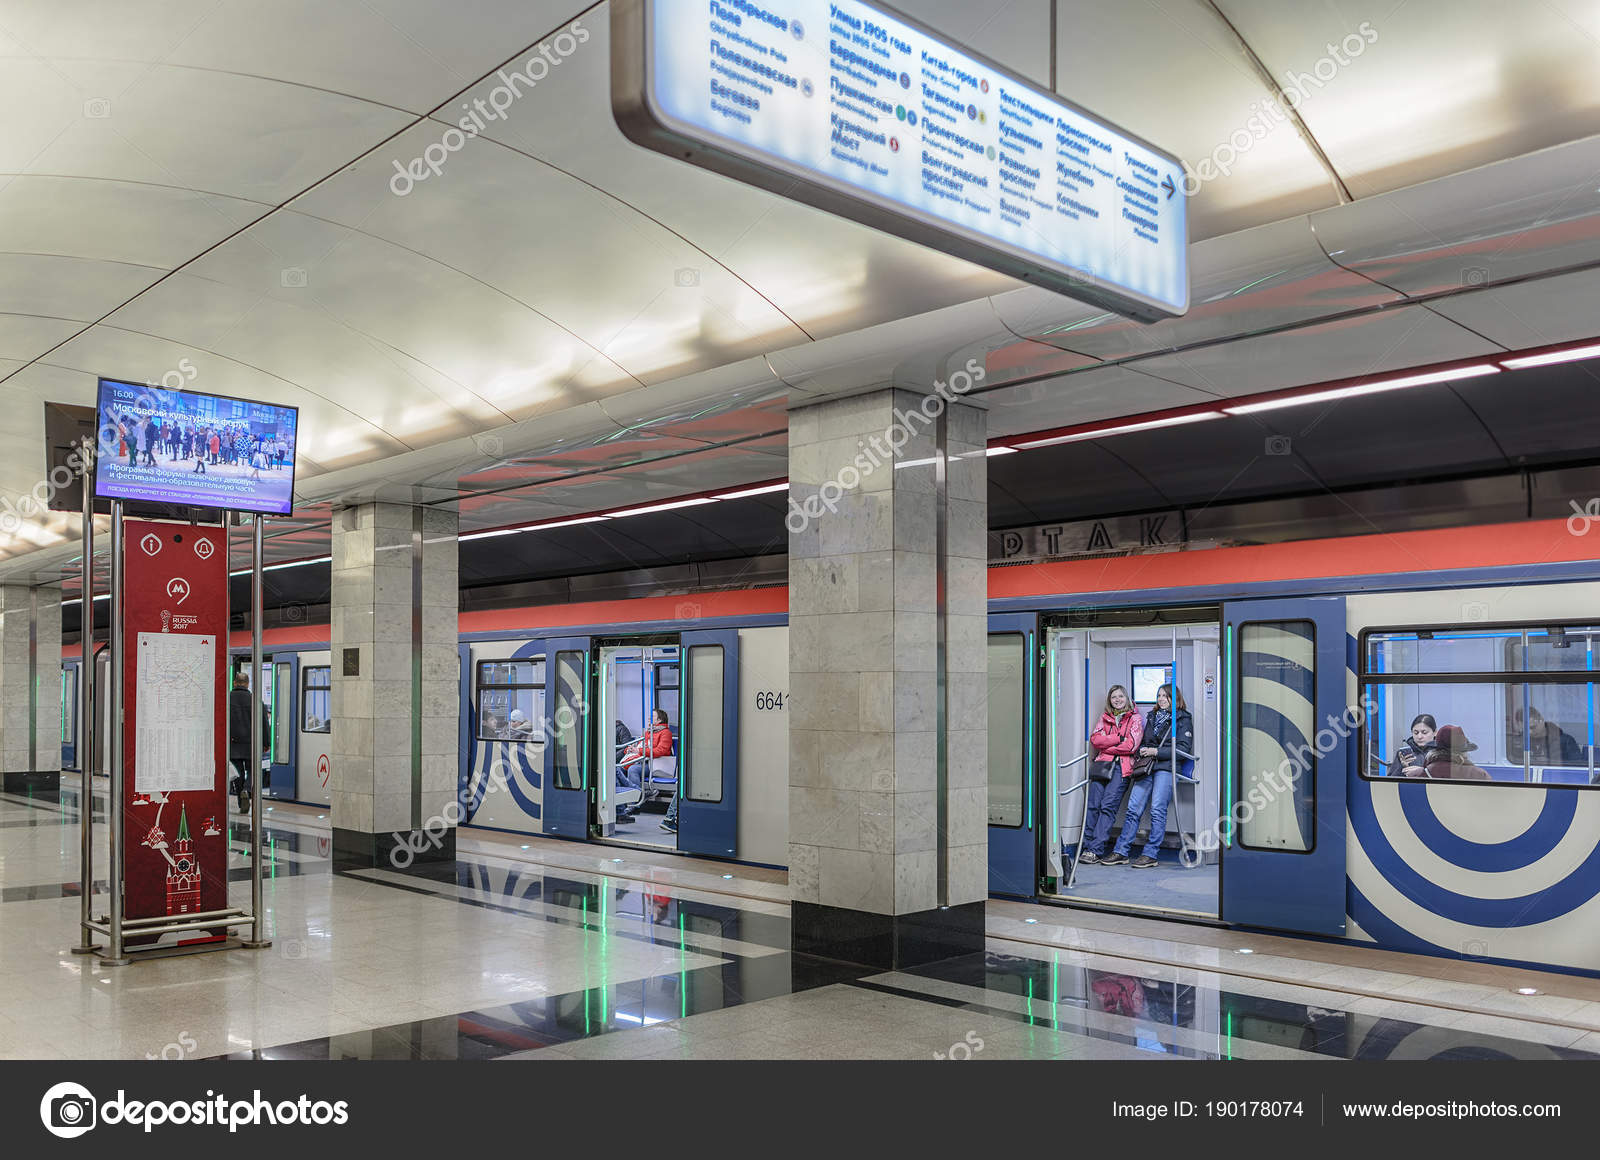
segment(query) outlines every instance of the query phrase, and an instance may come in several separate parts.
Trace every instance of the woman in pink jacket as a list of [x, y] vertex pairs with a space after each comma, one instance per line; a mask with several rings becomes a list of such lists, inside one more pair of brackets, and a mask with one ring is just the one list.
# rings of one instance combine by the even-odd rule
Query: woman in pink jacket
[[1120, 813], [1143, 732], [1143, 722], [1124, 685], [1114, 685], [1109, 690], [1104, 710], [1089, 740], [1092, 752], [1082, 851], [1079, 860], [1083, 864], [1096, 864], [1106, 852], [1113, 820]]

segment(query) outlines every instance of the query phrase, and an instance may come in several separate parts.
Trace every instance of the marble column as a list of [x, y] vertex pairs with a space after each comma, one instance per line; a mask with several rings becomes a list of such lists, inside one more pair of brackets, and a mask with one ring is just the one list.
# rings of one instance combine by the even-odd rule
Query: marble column
[[332, 671], [331, 806], [335, 865], [407, 869], [413, 864], [454, 860], [459, 735], [458, 566], [457, 515], [452, 511], [387, 503], [370, 503], [338, 510], [332, 520], [331, 657]]
[[0, 779], [6, 793], [58, 788], [61, 762], [61, 625], [59, 588], [0, 585]]
[[961, 399], [888, 388], [874, 393], [790, 411], [790, 868], [794, 950], [836, 960], [895, 968], [982, 950], [987, 882], [987, 594], [986, 413]]

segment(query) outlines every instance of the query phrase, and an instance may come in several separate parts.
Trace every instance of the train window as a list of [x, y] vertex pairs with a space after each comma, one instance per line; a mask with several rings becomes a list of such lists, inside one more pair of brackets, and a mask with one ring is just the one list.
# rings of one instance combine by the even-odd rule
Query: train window
[[477, 739], [481, 741], [519, 741], [541, 743], [546, 740], [545, 687], [546, 665], [545, 657], [527, 659], [479, 661], [477, 687]]
[[1026, 791], [1026, 684], [1027, 662], [1025, 636], [1018, 633], [991, 635], [988, 639], [988, 711], [989, 825], [1017, 827], [1023, 825]]
[[556, 654], [554, 687], [556, 708], [548, 727], [553, 745], [553, 757], [550, 766], [555, 787], [562, 789], [581, 789], [585, 787], [584, 710], [587, 694], [588, 654], [578, 651], [563, 651]]
[[307, 666], [302, 669], [302, 688], [301, 731], [307, 733], [331, 733], [331, 666]]
[[1240, 811], [1239, 844], [1252, 849], [1311, 853], [1315, 845], [1315, 784], [1317, 761], [1313, 740], [1317, 733], [1315, 694], [1316, 656], [1315, 625], [1309, 621], [1246, 623], [1239, 632], [1239, 669], [1241, 676], [1238, 712], [1238, 801], [1250, 803], [1250, 811]]
[[271, 747], [271, 759], [274, 764], [282, 765], [290, 763], [291, 756], [293, 677], [293, 665], [289, 662], [274, 662], [272, 675], [273, 687], [271, 718], [272, 733]]
[[724, 649], [720, 646], [692, 646], [686, 651], [690, 685], [690, 719], [685, 735], [686, 780], [684, 796], [693, 801], [720, 802], [723, 794], [724, 688]]
[[[1588, 786], [1596, 784], [1597, 677], [1594, 654], [1600, 630], [1589, 626], [1473, 626], [1456, 629], [1385, 630], [1366, 634], [1361, 677], [1362, 702], [1368, 710], [1363, 732], [1363, 776], [1518, 784]], [[1445, 644], [1417, 652], [1417, 645]]]

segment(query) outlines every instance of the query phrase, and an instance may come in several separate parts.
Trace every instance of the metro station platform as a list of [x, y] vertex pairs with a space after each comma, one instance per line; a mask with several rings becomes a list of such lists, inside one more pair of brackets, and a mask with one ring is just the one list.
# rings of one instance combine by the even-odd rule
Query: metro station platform
[[[786, 875], [777, 871], [635, 851], [481, 833], [460, 839], [455, 862], [412, 871], [334, 871], [327, 817], [313, 808], [273, 805], [265, 829], [271, 948], [151, 961], [129, 969], [74, 956], [78, 788], [69, 774], [59, 794], [0, 796], [0, 1058], [40, 1059], [744, 1059], [1403, 1059], [1600, 1059], [1600, 980], [1050, 906], [989, 901], [985, 953], [920, 969], [886, 973], [791, 955]], [[230, 876], [239, 890], [248, 874], [241, 824], [234, 818]]]

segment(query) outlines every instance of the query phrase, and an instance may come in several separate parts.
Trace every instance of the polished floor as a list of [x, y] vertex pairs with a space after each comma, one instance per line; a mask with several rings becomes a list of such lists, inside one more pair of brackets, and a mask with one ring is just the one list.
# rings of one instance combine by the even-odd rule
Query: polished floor
[[[1600, 1058], [1600, 983], [1286, 939], [1245, 938], [1236, 932], [1025, 904], [991, 902], [987, 953], [917, 971], [884, 974], [792, 957], [782, 872], [679, 859], [666, 853], [473, 833], [461, 837], [457, 863], [423, 873], [331, 870], [326, 814], [277, 804], [267, 816], [266, 916], [273, 946], [108, 966], [70, 953], [77, 919], [77, 791], [69, 785], [58, 796], [0, 798], [0, 1058], [284, 1058], [570, 1060], [587, 1058], [802, 1059], [1113, 1059]], [[249, 887], [242, 824], [235, 818], [230, 888], [243, 903]], [[1532, 978], [1541, 994], [1521, 996], [1514, 985]]]

